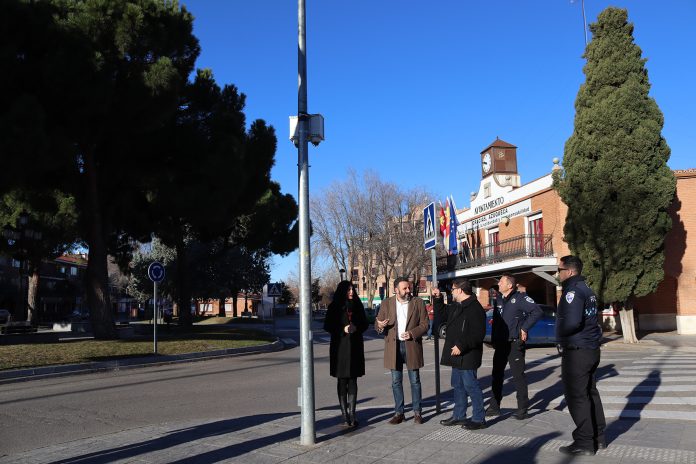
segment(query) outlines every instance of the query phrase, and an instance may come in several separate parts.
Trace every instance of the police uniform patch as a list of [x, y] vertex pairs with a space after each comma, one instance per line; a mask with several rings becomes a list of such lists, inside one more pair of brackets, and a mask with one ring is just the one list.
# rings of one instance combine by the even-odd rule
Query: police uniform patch
[[512, 305], [513, 304], [517, 301], [516, 300], [514, 297], [511, 301]]
[[535, 303], [533, 299], [531, 297], [527, 296], [526, 295], [525, 300], [530, 303]]
[[568, 304], [572, 303], [573, 299], [574, 299], [575, 293], [574, 291], [571, 291], [566, 294], [565, 298]]

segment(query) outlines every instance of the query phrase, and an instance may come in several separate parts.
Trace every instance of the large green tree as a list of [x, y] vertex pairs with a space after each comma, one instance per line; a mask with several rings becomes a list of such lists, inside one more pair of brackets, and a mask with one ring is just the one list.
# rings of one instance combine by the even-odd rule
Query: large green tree
[[601, 301], [620, 303], [625, 342], [636, 341], [631, 301], [654, 291], [663, 279], [664, 239], [672, 224], [667, 210], [674, 197], [677, 182], [667, 164], [671, 152], [661, 133], [664, 120], [656, 101], [649, 95], [650, 85], [641, 49], [633, 41], [633, 24], [628, 22], [626, 9], [607, 8], [590, 27], [593, 37], [585, 51], [585, 83], [581, 85], [575, 104], [576, 113], [573, 135], [566, 141], [562, 171], [556, 175], [555, 186], [569, 210], [564, 229], [565, 238], [572, 252], [580, 257], [585, 264], [584, 274]]
[[199, 51], [198, 43], [192, 32], [192, 16], [175, 2], [160, 0], [48, 0], [41, 2], [14, 0], [4, 0], [0, 44], [0, 90], [0, 126], [8, 138], [2, 142], [3, 159], [12, 160], [7, 171], [11, 182], [25, 188], [30, 182], [40, 182], [44, 188], [56, 187], [75, 198], [80, 217], [80, 234], [89, 248], [89, 261], [86, 278], [87, 296], [95, 337], [104, 338], [116, 337], [108, 290], [107, 255], [112, 247], [118, 252], [133, 238], [146, 238], [150, 232], [145, 181], [162, 160], [163, 149], [152, 150], [151, 141], [177, 110], [180, 92], [187, 80]]
[[[234, 85], [218, 86], [210, 70], [199, 70], [194, 80], [185, 86], [176, 113], [159, 135], [158, 146], [165, 147], [166, 159], [151, 175], [147, 195], [155, 234], [167, 245], [176, 250], [176, 266], [173, 278], [177, 291], [175, 297], [180, 307], [187, 307], [192, 296], [203, 298], [236, 298], [238, 290], [249, 290], [243, 278], [247, 274], [220, 267], [250, 253], [259, 259], [261, 267], [265, 266], [264, 252], [287, 253], [297, 246], [296, 229], [297, 206], [292, 196], [280, 194], [280, 185], [270, 180], [270, 171], [273, 166], [277, 142], [274, 129], [262, 120], [255, 120], [247, 131], [244, 111], [245, 97]], [[200, 244], [209, 248], [213, 265], [206, 271], [197, 273], [189, 245]], [[179, 324], [191, 324], [190, 312], [180, 312]], [[210, 276], [194, 289], [192, 285], [201, 274]]]

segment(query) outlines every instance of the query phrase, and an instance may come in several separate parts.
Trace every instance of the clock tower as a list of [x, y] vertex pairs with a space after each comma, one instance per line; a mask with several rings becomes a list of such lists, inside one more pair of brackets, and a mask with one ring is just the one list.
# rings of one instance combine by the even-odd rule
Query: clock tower
[[500, 186], [520, 186], [520, 178], [517, 167], [516, 146], [515, 146], [498, 138], [481, 152], [481, 158], [482, 178], [492, 177]]

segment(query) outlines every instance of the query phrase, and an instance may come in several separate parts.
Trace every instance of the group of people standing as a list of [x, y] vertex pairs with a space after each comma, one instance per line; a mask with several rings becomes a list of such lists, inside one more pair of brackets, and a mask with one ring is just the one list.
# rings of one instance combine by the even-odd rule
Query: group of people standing
[[[486, 332], [486, 313], [474, 294], [471, 283], [465, 278], [453, 280], [450, 303], [446, 304], [438, 287], [432, 289], [434, 320], [444, 329], [441, 365], [451, 366], [451, 384], [454, 396], [454, 409], [451, 417], [440, 421], [443, 426], [459, 425], [469, 430], [486, 428], [486, 418], [500, 415], [505, 367], [509, 364], [516, 391], [517, 408], [513, 416], [520, 421], [528, 417], [529, 400], [525, 366], [526, 341], [530, 330], [541, 316], [542, 311], [532, 298], [517, 289], [516, 277], [505, 273], [500, 279], [495, 294], [491, 339], [494, 348], [491, 393], [488, 409], [484, 409], [484, 398], [476, 373], [482, 362], [483, 342]], [[575, 426], [572, 445], [559, 448], [560, 452], [571, 455], [593, 455], [599, 449], [606, 448], [605, 432], [606, 424], [595, 376], [600, 359], [601, 330], [597, 314], [597, 299], [582, 275], [582, 262], [577, 256], [565, 256], [559, 260], [558, 273], [563, 291], [557, 308], [556, 331], [557, 346], [562, 357], [561, 374], [566, 402]], [[375, 321], [375, 331], [385, 336], [384, 367], [390, 370], [395, 408], [389, 424], [399, 424], [404, 421], [403, 365], [407, 369], [411, 391], [414, 424], [423, 424], [422, 395], [419, 369], [424, 366], [422, 342], [424, 335], [432, 333], [432, 322], [421, 298], [411, 298], [410, 282], [402, 277], [394, 282], [394, 296], [383, 301]], [[336, 378], [339, 403], [345, 423], [349, 426], [357, 426], [355, 408], [357, 396], [357, 378], [365, 374], [363, 333], [369, 327], [363, 307], [351, 282], [343, 281], [338, 285], [323, 326], [331, 334], [330, 357], [330, 374]], [[472, 404], [472, 413], [469, 420], [466, 414], [469, 398]]]

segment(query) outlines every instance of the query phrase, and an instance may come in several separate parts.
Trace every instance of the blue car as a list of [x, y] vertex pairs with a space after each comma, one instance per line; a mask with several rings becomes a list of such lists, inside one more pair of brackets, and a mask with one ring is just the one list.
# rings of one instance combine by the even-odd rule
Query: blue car
[[[548, 305], [539, 305], [542, 310], [542, 317], [537, 321], [528, 334], [527, 345], [542, 345], [555, 344], [555, 326], [556, 318], [555, 307]], [[493, 318], [493, 309], [489, 309], [486, 313], [487, 322], [486, 329], [486, 335], [483, 342], [491, 343], [491, 334]]]

